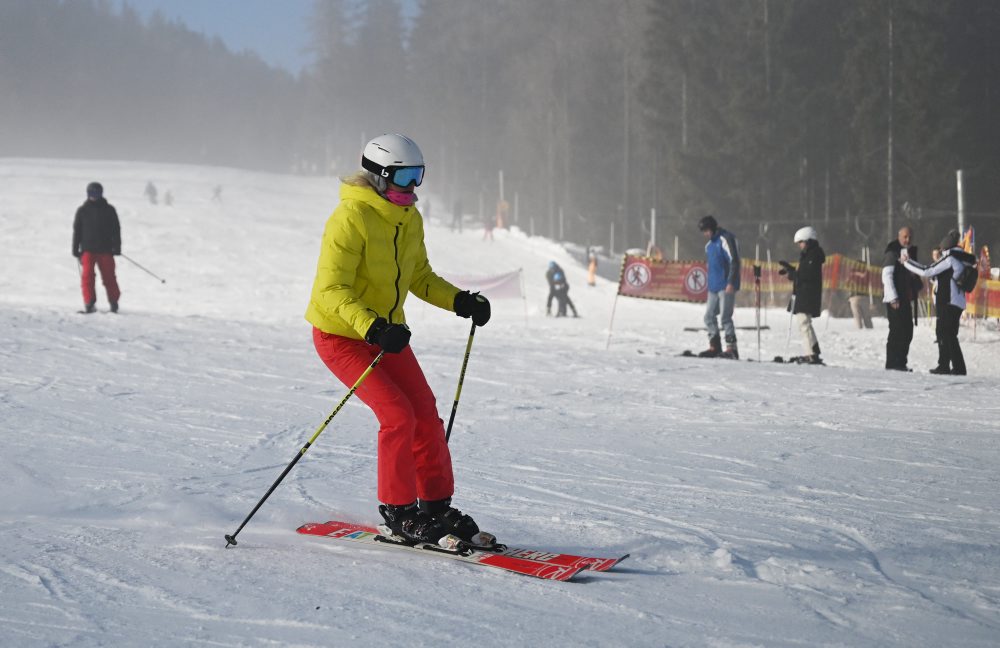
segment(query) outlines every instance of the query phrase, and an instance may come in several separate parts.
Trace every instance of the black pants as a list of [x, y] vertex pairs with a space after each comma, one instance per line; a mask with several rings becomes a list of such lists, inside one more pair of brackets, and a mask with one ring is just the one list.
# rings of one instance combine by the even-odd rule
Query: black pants
[[568, 290], [564, 291], [561, 290], [556, 292], [555, 296], [556, 296], [558, 306], [557, 317], [563, 317], [567, 316], [567, 305], [573, 312], [574, 317], [578, 316], [577, 310], [568, 295]]
[[907, 370], [908, 352], [913, 336], [913, 315], [911, 302], [899, 301], [899, 309], [893, 309], [890, 304], [886, 304], [887, 317], [889, 325], [889, 332], [886, 345], [886, 356], [885, 369]]
[[937, 321], [935, 330], [939, 347], [938, 369], [950, 370], [951, 374], [966, 375], [966, 367], [963, 354], [958, 339], [960, 320], [963, 310], [951, 304], [937, 307]]

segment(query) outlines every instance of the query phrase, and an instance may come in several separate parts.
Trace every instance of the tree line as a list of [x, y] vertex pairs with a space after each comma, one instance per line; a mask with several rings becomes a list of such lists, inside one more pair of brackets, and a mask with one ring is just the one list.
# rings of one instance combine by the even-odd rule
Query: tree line
[[[867, 242], [879, 247], [904, 223], [935, 242], [956, 218], [956, 170], [963, 169], [966, 209], [982, 240], [995, 235], [1000, 197], [1000, 131], [995, 124], [1000, 92], [1000, 4], [986, 0], [571, 0], [422, 0], [411, 18], [398, 0], [316, 0], [309, 23], [312, 65], [296, 77], [157, 16], [145, 23], [131, 10], [97, 0], [13, 0], [0, 5], [0, 144], [7, 155], [78, 155], [225, 164], [286, 171], [342, 173], [355, 169], [363, 140], [387, 130], [410, 133], [423, 147], [429, 163], [427, 186], [449, 203], [460, 199], [467, 212], [493, 212], [502, 192], [521, 228], [586, 244], [645, 247], [650, 238], [650, 210], [657, 212], [657, 243], [666, 248], [666, 232], [690, 233], [699, 217], [711, 212], [748, 242], [783, 241], [797, 225], [812, 224], [836, 250]], [[698, 238], [683, 236], [691, 254], [697, 251]]]

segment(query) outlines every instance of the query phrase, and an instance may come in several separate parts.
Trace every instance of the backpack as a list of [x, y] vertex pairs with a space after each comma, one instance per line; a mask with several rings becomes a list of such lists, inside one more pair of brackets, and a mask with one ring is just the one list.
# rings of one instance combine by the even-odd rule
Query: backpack
[[976, 288], [979, 272], [978, 265], [975, 261], [971, 262], [961, 259], [963, 267], [962, 271], [954, 278], [956, 284], [964, 293], [970, 293]]

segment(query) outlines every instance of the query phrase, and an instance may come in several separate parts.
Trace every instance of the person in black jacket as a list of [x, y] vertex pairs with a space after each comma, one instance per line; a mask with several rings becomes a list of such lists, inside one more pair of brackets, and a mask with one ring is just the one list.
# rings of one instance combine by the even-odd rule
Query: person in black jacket
[[898, 232], [898, 238], [887, 245], [883, 259], [882, 279], [883, 287], [883, 301], [886, 305], [886, 311], [889, 327], [886, 349], [885, 369], [908, 371], [907, 363], [909, 347], [913, 337], [914, 319], [914, 304], [923, 285], [922, 280], [906, 271], [901, 264], [901, 255], [905, 254], [911, 260], [917, 261], [917, 247], [910, 244], [912, 233], [910, 227], [902, 227]]
[[100, 183], [92, 182], [87, 187], [87, 200], [76, 212], [73, 229], [72, 255], [77, 257], [81, 265], [81, 284], [85, 309], [84, 313], [96, 313], [95, 266], [99, 269], [110, 306], [111, 312], [117, 312], [120, 295], [120, 290], [116, 279], [114, 255], [121, 255], [120, 223], [116, 210], [103, 198], [103, 188]]
[[799, 264], [796, 268], [786, 261], [779, 262], [783, 267], [779, 274], [787, 275], [793, 282], [793, 298], [790, 308], [798, 323], [803, 336], [805, 355], [790, 359], [790, 361], [811, 364], [823, 364], [820, 355], [820, 349], [811, 318], [820, 316], [822, 309], [822, 291], [823, 285], [822, 268], [825, 261], [825, 253], [819, 245], [815, 229], [811, 227], [804, 227], [795, 232], [794, 239], [801, 251]]
[[556, 317], [567, 317], [567, 305], [573, 312], [573, 317], [579, 317], [577, 310], [568, 295], [569, 286], [563, 269], [554, 261], [550, 261], [546, 274], [546, 278], [548, 282], [550, 290], [547, 298], [546, 307], [546, 315], [551, 315], [551, 310], [552, 300], [555, 298], [557, 302], [557, 310]]

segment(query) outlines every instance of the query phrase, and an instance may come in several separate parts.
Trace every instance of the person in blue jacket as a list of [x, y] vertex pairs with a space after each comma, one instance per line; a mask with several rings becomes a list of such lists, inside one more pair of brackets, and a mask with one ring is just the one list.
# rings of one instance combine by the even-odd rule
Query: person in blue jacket
[[[732, 317], [734, 309], [736, 292], [740, 289], [740, 273], [741, 265], [737, 240], [734, 235], [719, 226], [714, 216], [708, 215], [699, 220], [698, 227], [707, 240], [705, 248], [708, 277], [708, 294], [704, 322], [708, 331], [709, 348], [698, 355], [702, 357], [720, 357], [738, 359], [737, 339]], [[724, 351], [721, 345], [719, 319], [720, 314], [725, 343]]]

